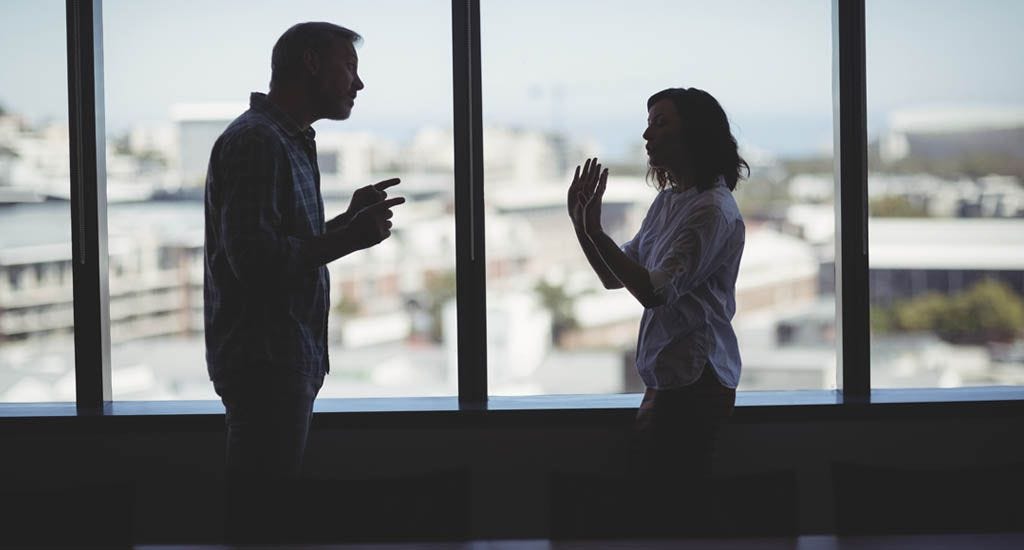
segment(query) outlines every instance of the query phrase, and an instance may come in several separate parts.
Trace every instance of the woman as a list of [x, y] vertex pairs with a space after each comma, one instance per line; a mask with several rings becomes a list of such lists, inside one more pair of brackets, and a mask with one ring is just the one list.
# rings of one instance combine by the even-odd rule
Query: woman
[[740, 156], [724, 110], [709, 93], [695, 88], [672, 88], [657, 93], [648, 100], [648, 126], [643, 135], [649, 160], [649, 176], [660, 189], [635, 237], [620, 248], [601, 228], [601, 204], [609, 172], [595, 159], [588, 159], [582, 168], [578, 167], [568, 193], [569, 212], [584, 254], [606, 289], [626, 288], [644, 307], [637, 347], [636, 367], [647, 388], [637, 416], [636, 427], [644, 444], [646, 467], [641, 474], [647, 483], [672, 493], [680, 484], [704, 488], [711, 472], [714, 447], [719, 428], [732, 413], [741, 364], [737, 341], [730, 323], [735, 311], [735, 283], [745, 238], [745, 226], [731, 192], [750, 167]]

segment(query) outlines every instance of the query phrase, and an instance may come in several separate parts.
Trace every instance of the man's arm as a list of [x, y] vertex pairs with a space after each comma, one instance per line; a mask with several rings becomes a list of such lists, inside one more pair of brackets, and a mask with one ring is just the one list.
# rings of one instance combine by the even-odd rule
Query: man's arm
[[382, 181], [372, 185], [368, 185], [355, 190], [351, 198], [350, 203], [346, 211], [326, 222], [327, 230], [329, 232], [337, 230], [349, 224], [356, 213], [364, 208], [387, 199], [388, 195], [387, 189], [401, 183], [400, 177], [391, 179]]
[[405, 197], [395, 197], [372, 204], [351, 215], [350, 221], [346, 224], [320, 235], [306, 239], [302, 244], [302, 255], [309, 265], [318, 266], [323, 265], [356, 251], [371, 247], [391, 236], [392, 223], [390, 219], [393, 215], [392, 208], [405, 202]]
[[256, 285], [274, 284], [295, 277], [352, 252], [375, 245], [390, 235], [391, 207], [405, 201], [401, 198], [380, 202], [350, 214], [344, 223], [335, 224], [326, 234], [312, 237], [288, 235], [284, 231], [282, 214], [290, 197], [286, 188], [292, 184], [286, 173], [287, 158], [270, 136], [244, 135], [222, 145], [215, 154], [219, 157], [216, 184], [218, 228], [227, 259], [236, 277], [244, 283]]
[[326, 231], [331, 232], [336, 231], [346, 226], [350, 223], [353, 213], [346, 211], [331, 219], [326, 221]]

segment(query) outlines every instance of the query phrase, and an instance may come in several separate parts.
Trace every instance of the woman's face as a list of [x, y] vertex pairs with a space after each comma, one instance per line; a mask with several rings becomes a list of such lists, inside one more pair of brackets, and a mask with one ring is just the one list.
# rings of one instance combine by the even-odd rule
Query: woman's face
[[648, 126], [642, 137], [646, 142], [646, 148], [651, 166], [664, 169], [679, 168], [681, 164], [685, 162], [685, 152], [682, 139], [683, 135], [682, 122], [674, 104], [669, 99], [662, 99], [650, 107], [648, 117]]

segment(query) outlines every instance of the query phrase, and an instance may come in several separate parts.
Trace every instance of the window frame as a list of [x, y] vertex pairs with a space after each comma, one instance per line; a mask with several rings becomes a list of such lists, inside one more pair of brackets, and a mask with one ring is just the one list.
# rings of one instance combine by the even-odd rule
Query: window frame
[[[845, 417], [897, 409], [924, 412], [956, 403], [955, 410], [1019, 408], [1024, 402], [1024, 388], [1006, 387], [903, 390], [872, 390], [870, 378], [870, 342], [868, 290], [866, 65], [865, 52], [865, 0], [832, 0], [834, 154], [836, 236], [836, 316], [837, 390], [739, 392], [737, 404], [741, 416], [775, 410], [770, 416], [819, 417], [818, 411], [830, 411], [825, 417]], [[102, 0], [66, 0], [74, 297], [76, 398], [74, 403], [0, 404], [0, 417], [139, 417], [217, 415], [222, 408], [216, 401], [117, 402], [112, 400], [110, 354], [102, 30]], [[483, 197], [484, 187], [480, 63], [480, 0], [452, 0], [452, 49], [457, 301], [458, 397], [445, 398], [318, 399], [315, 410], [329, 416], [343, 415], [405, 417], [476, 417], [479, 412], [531, 411], [559, 416], [635, 409], [634, 395], [488, 397], [487, 383], [485, 246]]]

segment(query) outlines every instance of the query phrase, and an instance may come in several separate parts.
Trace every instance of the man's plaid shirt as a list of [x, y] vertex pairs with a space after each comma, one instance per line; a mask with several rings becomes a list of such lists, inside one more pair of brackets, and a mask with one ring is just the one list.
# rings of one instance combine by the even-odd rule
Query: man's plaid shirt
[[252, 93], [249, 109], [230, 124], [213, 146], [206, 181], [205, 206], [205, 328], [207, 368], [212, 381], [254, 369], [290, 369], [310, 376], [328, 373], [327, 320], [329, 305], [329, 275], [326, 266], [316, 264], [308, 255], [306, 240], [326, 230], [313, 128], [302, 129], [263, 94]]

